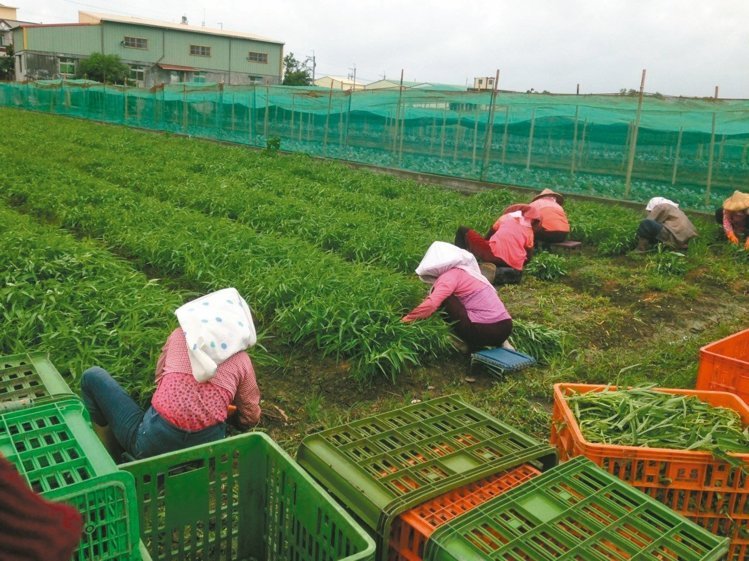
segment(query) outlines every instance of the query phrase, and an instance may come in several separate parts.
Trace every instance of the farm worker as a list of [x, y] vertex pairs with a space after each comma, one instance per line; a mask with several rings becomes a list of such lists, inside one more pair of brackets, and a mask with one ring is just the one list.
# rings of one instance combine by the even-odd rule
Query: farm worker
[[123, 450], [138, 459], [220, 439], [225, 436], [228, 407], [233, 404], [237, 410], [237, 422], [244, 427], [256, 424], [260, 418], [260, 394], [250, 358], [245, 350], [256, 343], [256, 332], [249, 307], [235, 288], [226, 288], [190, 301], [175, 311], [180, 326], [169, 335], [157, 362], [155, 373], [156, 390], [152, 397], [150, 407], [144, 412], [103, 368], [93, 367], [83, 373], [81, 384], [84, 401], [99, 435], [105, 443], [111, 443], [112, 436]]
[[687, 216], [679, 207], [677, 203], [662, 197], [655, 197], [650, 199], [645, 208], [648, 217], [641, 221], [637, 229], [638, 243], [637, 250], [642, 251], [647, 250], [651, 244], [662, 243], [675, 249], [686, 249], [690, 240], [698, 235], [694, 226]]
[[82, 516], [75, 507], [61, 502], [52, 502], [33, 492], [12, 463], [0, 456], [0, 558], [4, 561], [70, 561], [82, 537], [83, 523]]
[[534, 232], [540, 222], [539, 211], [530, 205], [520, 204], [508, 207], [503, 214], [499, 217], [484, 238], [475, 230], [462, 226], [458, 228], [455, 238], [455, 245], [472, 253], [478, 260], [492, 263], [498, 267], [508, 267], [520, 272], [533, 255], [534, 239]]
[[567, 239], [570, 231], [569, 221], [563, 208], [564, 200], [564, 196], [549, 189], [544, 189], [528, 203], [540, 213], [540, 223], [538, 228], [535, 232], [535, 237], [536, 243], [542, 242], [547, 244], [563, 242]]
[[429, 317], [441, 307], [455, 324], [453, 328], [460, 339], [465, 342], [469, 350], [476, 350], [487, 346], [496, 347], [501, 346], [506, 342], [512, 331], [512, 319], [494, 287], [482, 274], [474, 255], [449, 243], [437, 241], [430, 246], [415, 272], [423, 282], [433, 285], [424, 301], [402, 318], [405, 323]]
[[722, 225], [724, 231], [729, 242], [734, 245], [739, 245], [739, 236], [747, 237], [743, 247], [749, 251], [749, 194], [736, 191], [725, 200], [721, 208], [717, 209], [715, 215], [717, 223]]

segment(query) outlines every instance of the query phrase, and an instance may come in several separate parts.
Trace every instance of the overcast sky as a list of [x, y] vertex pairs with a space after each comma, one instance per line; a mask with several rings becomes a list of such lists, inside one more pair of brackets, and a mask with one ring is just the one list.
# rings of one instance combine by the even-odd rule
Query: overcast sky
[[646, 92], [690, 96], [712, 96], [717, 85], [721, 98], [749, 98], [749, 0], [456, 0], [448, 1], [404, 0], [271, 0], [247, 2], [177, 0], [0, 0], [3, 4], [17, 7], [19, 19], [44, 23], [76, 22], [79, 10], [140, 17], [176, 22], [186, 15], [190, 24], [260, 35], [284, 42], [285, 53], [293, 52], [297, 59], [315, 56], [317, 78], [324, 75], [345, 76], [356, 70], [357, 81], [371, 82], [385, 77], [398, 80], [403, 69], [405, 80], [447, 83], [461, 85], [472, 84], [474, 76], [492, 76], [500, 69], [500, 89], [574, 93], [579, 83], [581, 93], [612, 93], [624, 88], [638, 89], [643, 69], [647, 69]]

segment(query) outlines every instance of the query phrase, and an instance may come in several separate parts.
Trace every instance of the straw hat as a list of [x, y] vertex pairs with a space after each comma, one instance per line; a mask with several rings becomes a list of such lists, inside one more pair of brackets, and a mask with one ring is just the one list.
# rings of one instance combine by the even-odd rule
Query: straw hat
[[532, 198], [532, 202], [540, 198], [544, 197], [551, 196], [555, 198], [558, 204], [562, 205], [564, 201], [564, 197], [560, 194], [553, 191], [547, 188], [542, 190], [539, 194]]
[[723, 202], [723, 209], [732, 212], [740, 211], [749, 209], [749, 193], [743, 193], [737, 190], [732, 195]]

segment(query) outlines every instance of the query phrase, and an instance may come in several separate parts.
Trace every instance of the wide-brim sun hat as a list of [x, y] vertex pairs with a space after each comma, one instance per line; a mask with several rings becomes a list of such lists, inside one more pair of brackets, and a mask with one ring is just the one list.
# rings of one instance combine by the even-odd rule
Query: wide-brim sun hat
[[749, 209], [749, 193], [743, 193], [737, 190], [723, 202], [723, 209], [732, 212], [741, 211]]
[[543, 197], [548, 197], [550, 196], [555, 198], [558, 204], [562, 205], [564, 201], [564, 197], [560, 194], [555, 192], [550, 189], [546, 188], [547, 189], [542, 190], [539, 194], [532, 198], [531, 202]]

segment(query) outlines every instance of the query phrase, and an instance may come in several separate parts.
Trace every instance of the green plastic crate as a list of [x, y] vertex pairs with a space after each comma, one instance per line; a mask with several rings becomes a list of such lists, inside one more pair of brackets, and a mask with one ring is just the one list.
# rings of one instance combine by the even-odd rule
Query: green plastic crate
[[51, 362], [46, 354], [38, 352], [34, 353], [20, 354], [0, 357], [0, 411], [13, 408], [12, 404], [30, 405], [51, 397], [74, 395], [71, 389]]
[[305, 437], [298, 450], [297, 461], [372, 530], [377, 539], [381, 558], [386, 555], [391, 525], [398, 515], [432, 498], [492, 474], [526, 463], [535, 463], [543, 470], [556, 465], [556, 452], [548, 443], [542, 443], [452, 396], [445, 396], [373, 416]]
[[135, 476], [141, 523], [141, 536], [153, 560], [280, 561], [374, 561], [375, 549], [373, 541], [341, 507], [273, 441], [262, 432], [244, 434], [215, 442], [120, 465]]
[[134, 477], [129, 473], [117, 471], [106, 475], [100, 476], [53, 491], [44, 493], [45, 498], [72, 505], [81, 513], [83, 520], [83, 531], [81, 540], [73, 556], [71, 561], [152, 561], [140, 542], [137, 505]]
[[118, 471], [116, 465], [90, 426], [85, 406], [78, 399], [59, 399], [52, 402], [0, 414], [0, 454], [12, 462], [34, 491], [51, 500], [67, 502], [74, 505], [84, 517], [84, 530], [82, 540], [73, 557], [73, 561], [139, 561], [142, 557], [139, 546], [139, 527], [134, 477], [130, 474]]
[[600, 468], [581, 455], [495, 498], [436, 530], [427, 542], [424, 552], [424, 561], [576, 561], [580, 560], [591, 561], [712, 561], [724, 559], [730, 542], [713, 534]]
[[87, 412], [82, 402], [76, 399], [63, 399], [49, 403], [0, 414], [0, 453], [15, 465], [34, 491], [43, 493], [92, 479], [97, 476], [117, 471], [116, 465], [90, 426]]

